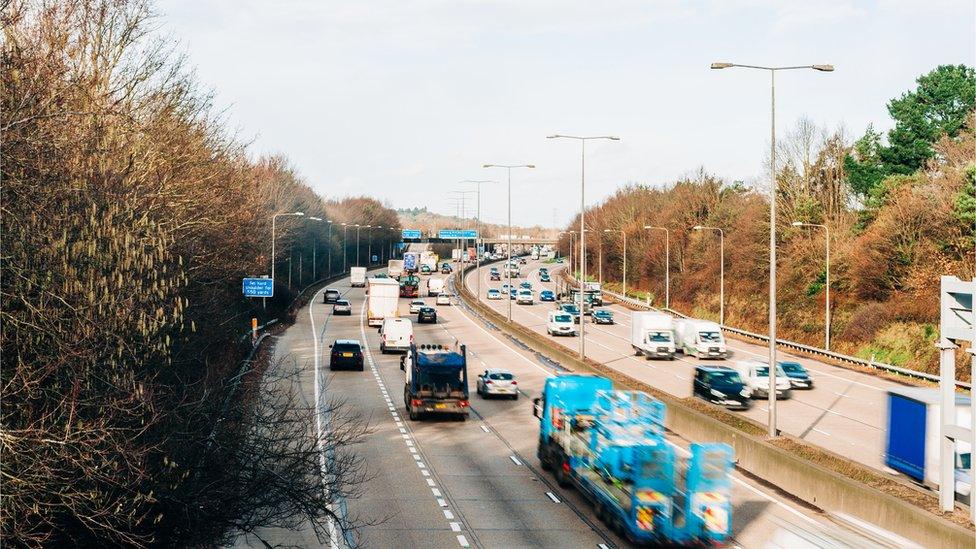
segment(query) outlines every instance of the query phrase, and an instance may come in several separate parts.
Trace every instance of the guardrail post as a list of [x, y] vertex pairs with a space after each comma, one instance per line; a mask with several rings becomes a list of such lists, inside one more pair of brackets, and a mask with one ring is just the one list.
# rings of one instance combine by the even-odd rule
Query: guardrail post
[[251, 319], [251, 335], [252, 347], [254, 346], [257, 340], [258, 336], [258, 321], [256, 317]]

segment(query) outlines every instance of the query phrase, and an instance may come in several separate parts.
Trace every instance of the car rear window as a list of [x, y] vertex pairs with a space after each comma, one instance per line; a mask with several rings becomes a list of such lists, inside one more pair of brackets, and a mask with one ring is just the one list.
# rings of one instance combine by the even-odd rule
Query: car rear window
[[339, 343], [333, 346], [333, 352], [349, 352], [360, 353], [361, 351], [359, 344]]
[[708, 375], [711, 382], [721, 384], [741, 384], [741, 379], [737, 372], [710, 372]]
[[336, 301], [336, 305], [348, 305], [350, 304], [348, 300], [341, 299]]
[[553, 319], [557, 322], [571, 322], [572, 320], [571, 316], [569, 315], [555, 315]]
[[489, 375], [489, 378], [495, 380], [510, 380], [515, 379], [513, 375], [509, 373], [494, 373]]
[[787, 362], [783, 362], [781, 365], [782, 369], [789, 373], [801, 373], [805, 371], [803, 367], [799, 363]]

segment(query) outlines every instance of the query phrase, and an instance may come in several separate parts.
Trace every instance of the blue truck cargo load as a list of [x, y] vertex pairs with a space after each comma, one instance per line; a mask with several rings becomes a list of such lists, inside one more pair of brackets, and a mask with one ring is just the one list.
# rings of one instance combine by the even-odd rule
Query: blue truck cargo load
[[401, 368], [404, 372], [404, 402], [409, 418], [414, 421], [428, 415], [451, 415], [464, 420], [469, 413], [468, 377], [466, 363], [466, 347], [461, 344], [456, 351], [440, 345], [419, 345], [413, 344], [406, 355], [401, 360]]
[[667, 441], [664, 428], [665, 406], [661, 402], [640, 391], [614, 391], [609, 379], [594, 376], [565, 375], [547, 379], [542, 397], [535, 399], [534, 415], [540, 419], [538, 457], [544, 470], [551, 470], [560, 486], [577, 488], [595, 508], [597, 514], [609, 527], [633, 542], [644, 544], [721, 544], [731, 539], [731, 490], [732, 448], [725, 444], [692, 444], [689, 452]]

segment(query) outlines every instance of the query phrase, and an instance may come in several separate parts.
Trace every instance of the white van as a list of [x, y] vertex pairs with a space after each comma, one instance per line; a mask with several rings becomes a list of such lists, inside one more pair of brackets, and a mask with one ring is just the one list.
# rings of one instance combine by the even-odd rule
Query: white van
[[[739, 374], [747, 388], [751, 391], [752, 398], [769, 398], [769, 375], [767, 363], [756, 360], [736, 361], [731, 365]], [[791, 395], [791, 384], [789, 378], [781, 366], [777, 365], [776, 378], [776, 394], [778, 398], [789, 399]]]
[[574, 316], [561, 310], [549, 311], [547, 326], [547, 333], [550, 335], [564, 335], [575, 336], [577, 332]]
[[443, 291], [444, 287], [445, 280], [443, 278], [435, 277], [431, 277], [428, 281], [428, 296], [432, 297], [436, 297]]
[[385, 318], [379, 330], [381, 337], [380, 349], [382, 353], [398, 351], [407, 351], [414, 340], [412, 322], [406, 318]]
[[728, 357], [726, 341], [719, 325], [715, 322], [692, 319], [685, 319], [675, 322], [675, 330], [679, 346], [685, 355], [700, 358], [711, 358], [724, 359]]

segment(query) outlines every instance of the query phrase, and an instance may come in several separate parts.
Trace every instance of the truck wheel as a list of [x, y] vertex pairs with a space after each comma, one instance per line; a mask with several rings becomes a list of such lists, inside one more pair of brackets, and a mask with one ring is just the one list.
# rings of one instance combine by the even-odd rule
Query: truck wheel
[[568, 462], [562, 461], [556, 465], [554, 472], [555, 479], [560, 487], [567, 488], [571, 486], [571, 483], [567, 475], [566, 469], [569, 467]]
[[543, 451], [540, 447], [537, 451], [537, 458], [539, 459], [542, 470], [547, 471], [552, 471], [552, 465]]

